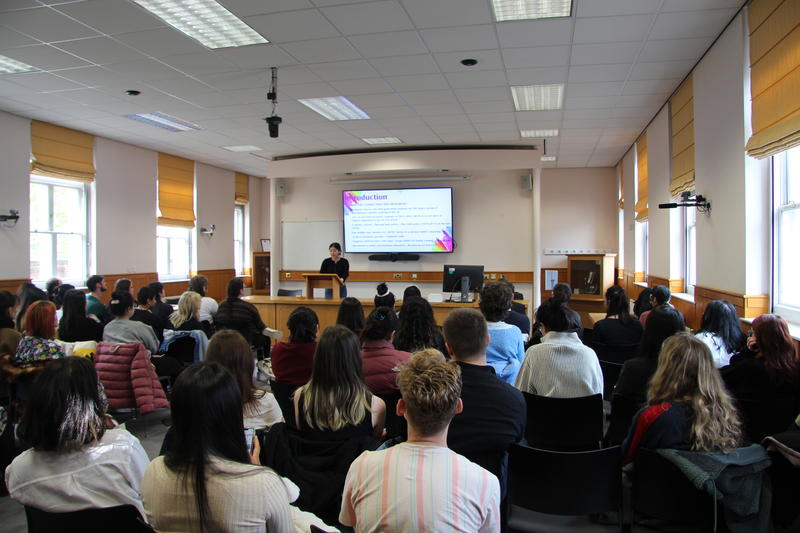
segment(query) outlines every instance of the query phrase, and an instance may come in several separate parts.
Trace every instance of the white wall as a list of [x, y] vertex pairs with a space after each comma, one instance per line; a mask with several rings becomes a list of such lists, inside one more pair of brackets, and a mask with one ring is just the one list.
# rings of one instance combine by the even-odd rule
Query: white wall
[[[201, 163], [197, 163], [195, 167], [195, 186], [196, 218], [197, 270], [229, 269], [234, 268], [233, 226], [235, 185], [234, 172]], [[214, 235], [210, 237], [200, 233], [200, 227], [207, 227], [214, 223], [216, 227]]]
[[19, 210], [20, 218], [16, 226], [12, 228], [0, 227], [0, 248], [2, 259], [0, 263], [0, 279], [20, 279], [29, 277], [30, 263], [30, 250], [29, 241], [30, 219], [29, 163], [31, 147], [30, 120], [0, 111], [0, 161], [2, 161], [2, 172], [0, 172], [0, 213], [8, 214], [10, 209]]
[[621, 165], [622, 169], [624, 184], [625, 197], [623, 219], [624, 246], [625, 250], [623, 267], [626, 272], [636, 272], [636, 255], [634, 226], [635, 222], [635, 213], [634, 209], [636, 202], [636, 190], [635, 149], [631, 148], [624, 156]]

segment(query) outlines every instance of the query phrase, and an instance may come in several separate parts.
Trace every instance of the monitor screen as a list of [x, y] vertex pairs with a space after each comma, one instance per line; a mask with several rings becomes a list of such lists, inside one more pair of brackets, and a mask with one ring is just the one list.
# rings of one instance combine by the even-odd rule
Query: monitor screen
[[453, 225], [452, 188], [366, 190], [342, 191], [345, 251], [349, 253], [448, 253], [453, 251]]
[[469, 292], [476, 292], [481, 290], [484, 278], [484, 265], [444, 265], [443, 270], [443, 283], [442, 288], [443, 292], [461, 292], [461, 279], [465, 276], [469, 278]]

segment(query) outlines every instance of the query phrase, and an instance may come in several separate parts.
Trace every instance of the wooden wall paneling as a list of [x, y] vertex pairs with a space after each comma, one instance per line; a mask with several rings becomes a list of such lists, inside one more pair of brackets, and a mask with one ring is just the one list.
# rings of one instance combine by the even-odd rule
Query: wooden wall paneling
[[635, 272], [634, 275], [634, 282], [638, 283], [645, 282], [646, 282], [646, 276], [644, 272]]
[[104, 279], [108, 290], [102, 294], [100, 299], [104, 304], [108, 304], [116, 282], [120, 279], [127, 278], [131, 280], [132, 284], [132, 293], [135, 301], [138, 290], [152, 282], [158, 281], [158, 274], [154, 272], [148, 273], [137, 273], [115, 274], [103, 274]]
[[695, 302], [679, 298], [673, 297], [671, 300], [671, 304], [683, 314], [686, 325], [693, 330], [699, 329], [699, 319], [696, 314], [696, 307]]
[[19, 288], [21, 284], [30, 282], [30, 278], [23, 278], [19, 279], [4, 279], [0, 280], [0, 290], [5, 290], [15, 294]]
[[[373, 282], [377, 284], [381, 282], [426, 283], [441, 283], [443, 278], [443, 271], [412, 271], [388, 270], [386, 271], [351, 271], [347, 282]], [[513, 283], [533, 283], [533, 272], [529, 271], [518, 272], [500, 271], [485, 271], [485, 281], [495, 281], [504, 278]], [[279, 278], [283, 281], [304, 281], [303, 273], [316, 272], [313, 270], [279, 270]]]
[[224, 300], [227, 296], [227, 285], [230, 280], [235, 277], [235, 269], [227, 269], [203, 270], [198, 271], [198, 275], [204, 275], [208, 280], [208, 290], [206, 296], [212, 298], [218, 302]]
[[180, 296], [184, 292], [188, 291], [188, 280], [183, 280], [179, 281], [162, 281], [166, 297], [176, 296]]
[[651, 275], [647, 275], [647, 283], [648, 287], [654, 287], [658, 285], [663, 285], [668, 286], [669, 280], [666, 278]]

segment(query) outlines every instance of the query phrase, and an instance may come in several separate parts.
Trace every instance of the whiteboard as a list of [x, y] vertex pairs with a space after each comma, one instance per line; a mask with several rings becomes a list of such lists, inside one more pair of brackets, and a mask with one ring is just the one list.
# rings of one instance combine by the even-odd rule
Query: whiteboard
[[282, 243], [283, 263], [282, 268], [286, 270], [304, 270], [317, 272], [322, 261], [330, 255], [328, 251], [330, 243], [335, 242], [342, 243], [342, 220], [332, 221], [282, 222]]

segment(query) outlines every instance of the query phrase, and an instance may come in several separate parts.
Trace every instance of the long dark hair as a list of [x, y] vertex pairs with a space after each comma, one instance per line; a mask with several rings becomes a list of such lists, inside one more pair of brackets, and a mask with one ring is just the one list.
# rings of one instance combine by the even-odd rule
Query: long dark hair
[[176, 380], [171, 399], [171, 411], [173, 423], [174, 443], [166, 453], [164, 461], [168, 468], [180, 475], [186, 485], [193, 484], [202, 531], [213, 523], [208, 504], [206, 484], [207, 463], [210, 455], [245, 464], [250, 462], [244, 435], [241, 395], [236, 381], [229, 371], [217, 363], [199, 362], [184, 370]]
[[659, 355], [663, 341], [676, 333], [685, 330], [685, 323], [682, 314], [676, 309], [670, 306], [662, 306], [654, 307], [648, 316], [643, 334], [640, 343], [638, 355], [652, 359], [657, 359]]
[[745, 336], [739, 324], [739, 320], [734, 307], [731, 303], [725, 300], [713, 300], [707, 304], [702, 317], [700, 332], [707, 332], [715, 335], [721, 338], [725, 346], [728, 353], [732, 354], [740, 351], [745, 341]]
[[567, 313], [566, 307], [566, 303], [562, 296], [555, 296], [542, 303], [536, 311], [535, 317], [536, 321], [542, 324], [549, 331], [562, 332], [569, 331], [571, 327], [570, 319]]
[[58, 328], [59, 337], [63, 339], [66, 333], [71, 331], [75, 331], [86, 318], [86, 298], [84, 292], [74, 289], [67, 292], [64, 297], [63, 306], [63, 313]]
[[292, 311], [287, 320], [287, 326], [290, 330], [289, 343], [308, 343], [315, 342], [318, 331], [319, 321], [317, 314], [311, 308], [304, 306], [299, 306]]
[[57, 289], [61, 286], [62, 283], [60, 279], [54, 277], [49, 279], [46, 283], [46, 287], [45, 290], [47, 295], [49, 299], [55, 303], [55, 298]]
[[650, 302], [650, 297], [652, 294], [652, 289], [648, 287], [649, 288], [645, 288], [641, 291], [634, 304], [634, 313], [636, 317], [640, 317], [643, 313], [654, 308]]
[[57, 309], [61, 309], [63, 307], [64, 299], [68, 291], [75, 289], [75, 286], [71, 284], [61, 284], [55, 289], [53, 298], [52, 299], [53, 303], [55, 304]]
[[398, 321], [397, 316], [391, 308], [387, 306], [381, 306], [372, 311], [367, 319], [365, 328], [362, 335], [363, 340], [375, 341], [378, 340], [388, 340], [390, 334], [396, 330]]
[[357, 335], [360, 335], [364, 328], [365, 324], [365, 318], [362, 304], [358, 299], [351, 297], [346, 297], [341, 301], [338, 312], [336, 323], [345, 326]]
[[771, 379], [778, 383], [788, 382], [793, 384], [797, 384], [800, 371], [800, 364], [796, 347], [789, 331], [787, 322], [780, 316], [773, 314], [764, 314], [754, 319], [752, 326], [757, 342], [759, 353], [763, 355], [765, 367]]
[[632, 323], [633, 319], [629, 311], [630, 301], [624, 288], [618, 285], [615, 285], [606, 290], [605, 297], [607, 308], [606, 317], [617, 315], [621, 323], [625, 325]]
[[0, 320], [4, 321], [9, 320], [10, 322], [11, 318], [9, 316], [9, 310], [13, 309], [17, 304], [19, 300], [18, 296], [15, 294], [5, 290], [1, 290], [0, 293]]
[[25, 283], [20, 286], [18, 293], [19, 299], [19, 306], [16, 318], [16, 326], [18, 330], [22, 331], [23, 318], [29, 306], [36, 301], [49, 300], [45, 291], [40, 289], [31, 283]]
[[249, 344], [237, 330], [225, 329], [215, 333], [209, 342], [205, 357], [206, 362], [217, 363], [223, 366], [233, 375], [240, 389], [243, 408], [246, 412], [254, 411], [254, 406], [258, 400], [264, 397], [266, 391], [255, 386], [253, 380], [253, 376], [255, 369], [255, 361]]
[[394, 339], [394, 345], [399, 350], [414, 352], [426, 348], [437, 348], [437, 336], [438, 330], [431, 306], [424, 298], [412, 297], [403, 302], [400, 312], [400, 317]]
[[128, 309], [132, 308], [134, 304], [133, 296], [127, 291], [114, 291], [111, 296], [108, 307], [111, 314], [115, 317], [122, 317], [126, 313]]

